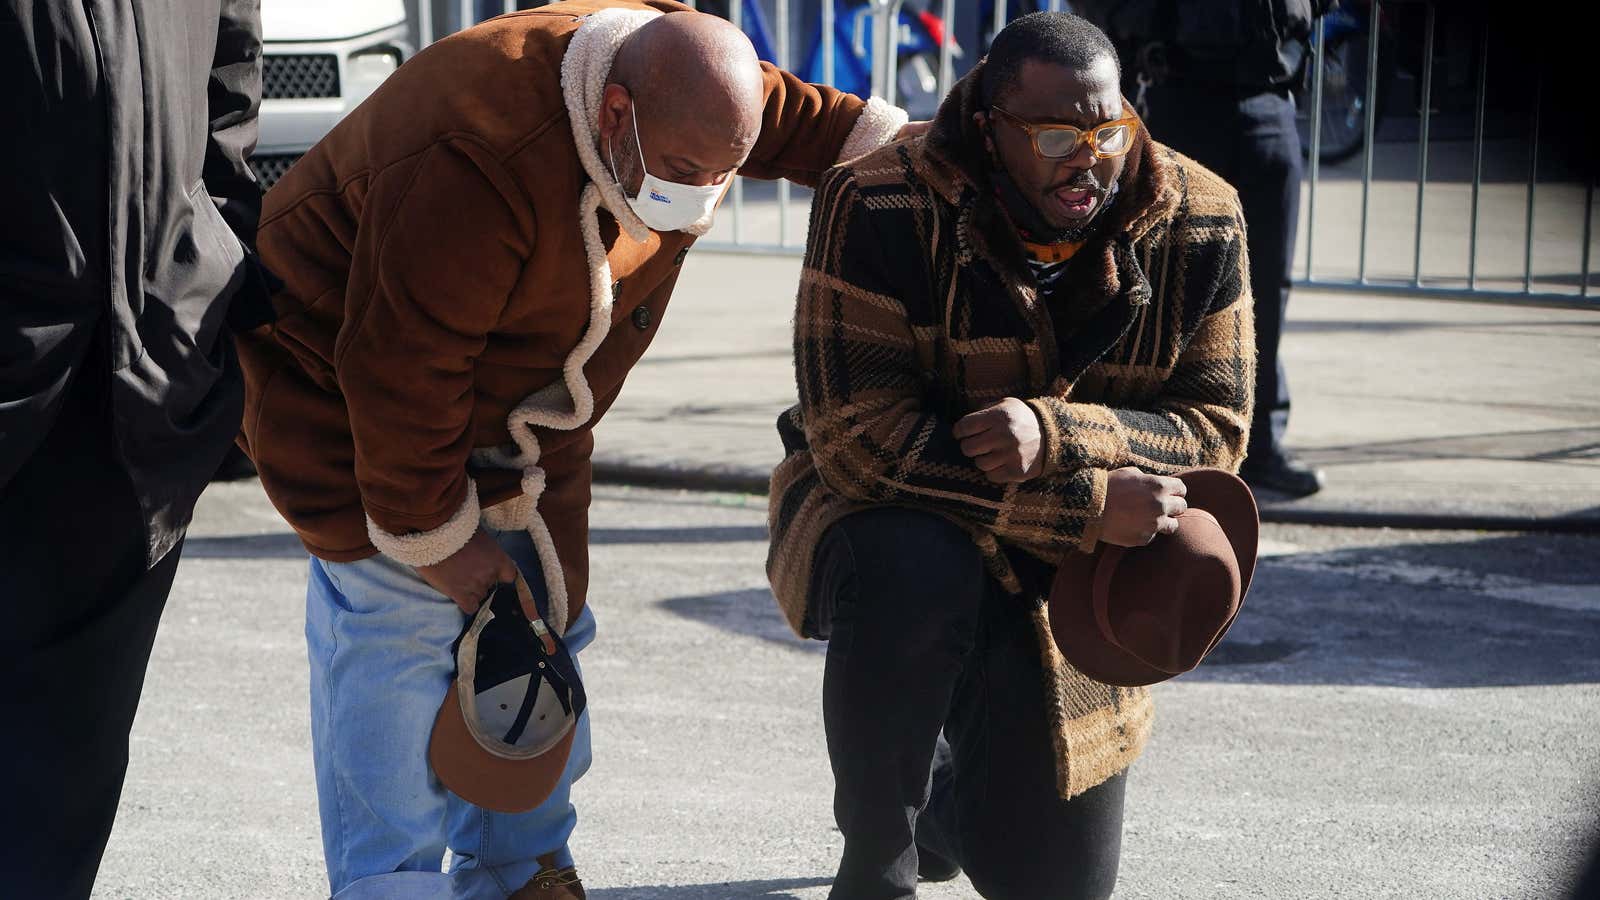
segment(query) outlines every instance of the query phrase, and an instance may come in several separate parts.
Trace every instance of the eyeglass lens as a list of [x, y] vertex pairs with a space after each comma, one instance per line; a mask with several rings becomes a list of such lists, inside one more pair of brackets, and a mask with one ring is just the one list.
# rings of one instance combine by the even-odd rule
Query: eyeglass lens
[[[1043, 155], [1053, 158], [1064, 158], [1074, 154], [1085, 135], [1077, 129], [1060, 128], [1042, 131], [1037, 136], [1038, 148]], [[1090, 134], [1091, 147], [1099, 154], [1109, 156], [1120, 154], [1127, 149], [1130, 129], [1125, 125], [1113, 125], [1097, 129]]]

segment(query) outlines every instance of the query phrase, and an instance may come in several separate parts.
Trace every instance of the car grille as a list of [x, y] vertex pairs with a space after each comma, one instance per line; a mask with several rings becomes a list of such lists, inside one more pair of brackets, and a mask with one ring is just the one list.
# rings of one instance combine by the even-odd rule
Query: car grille
[[339, 97], [340, 93], [337, 56], [329, 54], [305, 54], [289, 55], [267, 54], [264, 58], [262, 99], [298, 99]]
[[249, 164], [254, 172], [263, 192], [272, 187], [300, 158], [300, 154], [267, 154], [252, 157]]

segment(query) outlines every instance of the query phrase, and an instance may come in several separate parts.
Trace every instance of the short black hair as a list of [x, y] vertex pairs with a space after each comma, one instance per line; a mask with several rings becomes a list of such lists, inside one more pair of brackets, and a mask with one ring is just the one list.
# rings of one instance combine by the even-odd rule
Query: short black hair
[[1036, 12], [1017, 18], [1000, 31], [993, 41], [989, 50], [980, 88], [981, 102], [986, 109], [1017, 84], [1024, 62], [1031, 60], [1055, 64], [1077, 70], [1086, 69], [1108, 56], [1116, 67], [1119, 84], [1121, 79], [1121, 69], [1115, 45], [1100, 28], [1080, 16], [1062, 12]]

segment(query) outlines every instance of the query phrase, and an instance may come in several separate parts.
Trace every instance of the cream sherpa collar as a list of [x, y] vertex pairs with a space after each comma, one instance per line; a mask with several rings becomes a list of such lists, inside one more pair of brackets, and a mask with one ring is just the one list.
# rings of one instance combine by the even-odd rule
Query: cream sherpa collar
[[604, 9], [585, 16], [571, 39], [561, 65], [562, 89], [577, 151], [582, 165], [592, 182], [599, 190], [603, 206], [614, 216], [625, 233], [636, 242], [645, 242], [649, 236], [649, 229], [631, 209], [622, 189], [599, 155], [596, 129], [603, 93], [616, 54], [624, 42], [643, 25], [662, 14], [652, 10]]

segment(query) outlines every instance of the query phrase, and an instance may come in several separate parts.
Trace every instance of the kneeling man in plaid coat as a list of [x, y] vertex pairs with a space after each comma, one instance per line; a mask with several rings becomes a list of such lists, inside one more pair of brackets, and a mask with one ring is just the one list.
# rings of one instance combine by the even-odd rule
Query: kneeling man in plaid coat
[[964, 867], [977, 891], [990, 898], [1109, 897], [1119, 858], [1125, 772], [1143, 748], [1153, 717], [1148, 691], [1098, 684], [1067, 664], [1054, 646], [1043, 601], [1058, 561], [1105, 543], [1136, 547], [1176, 528], [1185, 488], [1171, 473], [1197, 466], [1238, 469], [1249, 429], [1254, 361], [1244, 226], [1236, 193], [1218, 177], [1151, 138], [1120, 94], [1116, 53], [1102, 33], [1074, 15], [1041, 13], [1018, 19], [998, 35], [988, 57], [955, 87], [926, 135], [887, 146], [829, 172], [818, 188], [798, 302], [795, 344], [799, 402], [778, 423], [789, 454], [772, 477], [769, 577], [791, 625], [803, 635], [828, 640], [823, 715], [836, 783], [835, 813], [846, 844], [832, 896], [844, 900], [915, 897], [917, 879], [950, 878]]

